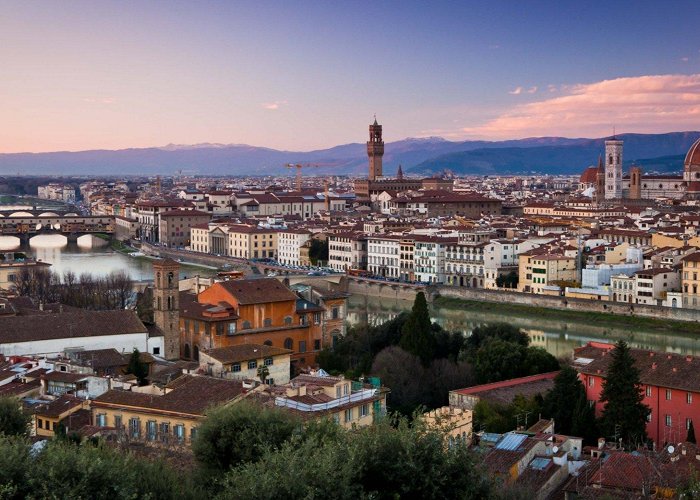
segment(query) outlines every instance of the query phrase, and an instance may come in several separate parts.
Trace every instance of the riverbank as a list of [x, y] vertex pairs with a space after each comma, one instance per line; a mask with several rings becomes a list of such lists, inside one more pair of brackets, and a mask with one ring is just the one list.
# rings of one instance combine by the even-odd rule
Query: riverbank
[[627, 328], [633, 330], [641, 329], [651, 332], [700, 335], [700, 323], [693, 322], [635, 316], [630, 316], [607, 313], [573, 310], [566, 310], [510, 303], [485, 302], [451, 297], [438, 296], [433, 301], [432, 305], [437, 308], [454, 309], [460, 309], [478, 312], [487, 312], [508, 315], [524, 315], [532, 317], [540, 317], [548, 319], [583, 323], [593, 326], [621, 328]]

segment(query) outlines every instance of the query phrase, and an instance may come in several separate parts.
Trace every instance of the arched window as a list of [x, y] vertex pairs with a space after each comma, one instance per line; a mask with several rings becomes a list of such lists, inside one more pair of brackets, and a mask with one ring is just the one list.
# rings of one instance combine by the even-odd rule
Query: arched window
[[284, 348], [286, 349], [293, 350], [293, 341], [291, 338], [287, 338], [284, 342]]
[[188, 343], [185, 343], [184, 348], [184, 357], [185, 359], [189, 359], [190, 357], [190, 347]]
[[273, 345], [271, 340], [266, 340], [264, 343], [264, 345], [268, 346], [272, 346]]
[[172, 310], [173, 308], [173, 303], [172, 298], [173, 297], [169, 296], [167, 298], [167, 306], [168, 310]]
[[285, 315], [284, 320], [285, 325], [291, 325], [292, 323], [292, 317], [290, 316], [286, 316]]
[[264, 321], [264, 325], [265, 327], [269, 327], [272, 326], [272, 319], [270, 318], [265, 318]]

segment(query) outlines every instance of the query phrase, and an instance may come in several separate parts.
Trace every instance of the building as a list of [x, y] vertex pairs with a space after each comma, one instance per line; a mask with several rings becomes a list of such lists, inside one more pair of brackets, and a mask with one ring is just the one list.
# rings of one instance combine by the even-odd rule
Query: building
[[277, 257], [278, 230], [264, 227], [241, 224], [215, 223], [193, 225], [191, 229], [192, 241], [191, 247], [194, 251], [223, 256], [235, 257], [248, 260], [252, 259], [267, 258], [273, 259]]
[[301, 249], [306, 242], [310, 240], [312, 235], [311, 231], [302, 229], [279, 231], [277, 241], [277, 261], [283, 264], [293, 266], [301, 266]]
[[446, 283], [456, 286], [475, 288], [483, 288], [485, 284], [485, 267], [484, 252], [489, 243], [490, 235], [489, 231], [461, 231], [458, 237], [457, 243], [447, 246], [446, 251], [445, 265]]
[[192, 226], [209, 223], [211, 215], [203, 211], [178, 209], [164, 212], [159, 214], [159, 241], [163, 246], [173, 248], [183, 248], [190, 245], [190, 231]]
[[114, 428], [122, 440], [140, 442], [161, 443], [165, 445], [189, 445], [196, 434], [198, 427], [205, 417], [205, 412], [211, 407], [229, 403], [241, 395], [243, 389], [242, 382], [203, 376], [182, 375], [165, 386], [164, 394], [158, 395], [114, 389], [109, 391], [92, 401], [91, 405], [92, 421], [94, 426]]
[[367, 248], [367, 237], [359, 233], [337, 233], [328, 235], [329, 247], [329, 267], [337, 271], [346, 271], [350, 269], [367, 269], [367, 259], [368, 255]]
[[449, 447], [461, 444], [467, 444], [471, 443], [473, 426], [473, 411], [460, 408], [446, 406], [424, 413], [422, 417], [423, 421], [428, 428], [437, 430], [444, 433]]
[[[637, 349], [631, 349], [631, 354], [640, 373], [641, 389], [644, 393], [643, 403], [651, 409], [647, 422], [647, 434], [656, 444], [656, 450], [666, 443], [679, 443], [684, 441], [691, 422], [700, 422], [700, 382], [697, 376], [700, 365], [700, 358], [688, 355], [683, 355]], [[585, 346], [574, 350], [574, 361], [579, 372], [579, 376], [586, 389], [587, 399], [595, 403], [596, 415], [600, 417], [603, 407], [600, 398], [603, 382], [611, 361], [610, 352], [615, 345], [596, 342], [590, 342]]]
[[0, 290], [6, 290], [10, 291], [14, 290], [20, 281], [23, 273], [30, 272], [37, 270], [47, 270], [52, 265], [49, 263], [26, 258], [25, 254], [17, 252], [0, 253]]
[[207, 375], [235, 380], [259, 380], [258, 370], [259, 366], [267, 366], [268, 373], [264, 383], [282, 385], [288, 383], [290, 379], [290, 360], [291, 350], [260, 344], [245, 344], [216, 348], [206, 351], [200, 351], [199, 365]]
[[439, 284], [443, 284], [446, 280], [445, 267], [445, 258], [448, 246], [457, 244], [457, 238], [442, 238], [431, 236], [416, 235], [414, 238], [414, 272], [415, 280], [419, 282]]
[[453, 390], [449, 392], [449, 407], [460, 408], [472, 411], [481, 400], [496, 405], [506, 406], [512, 403], [515, 397], [519, 395], [530, 398], [538, 394], [545, 395], [554, 385], [554, 379], [559, 371], [523, 377], [470, 387], [462, 389]]
[[683, 307], [690, 308], [697, 308], [700, 304], [700, 252], [695, 252], [681, 259], [682, 261], [682, 273], [681, 284], [683, 296]]
[[154, 279], [153, 296], [153, 315], [155, 324], [163, 335], [164, 352], [154, 353], [163, 355], [166, 359], [173, 360], [180, 358], [179, 311], [179, 263], [171, 259], [161, 259], [153, 262]]
[[622, 198], [623, 193], [622, 186], [622, 163], [623, 141], [613, 138], [605, 141], [605, 200]]
[[51, 183], [45, 186], [38, 186], [38, 198], [43, 199], [60, 201], [66, 203], [75, 203], [76, 199], [75, 187], [65, 184], [55, 183]]
[[198, 361], [202, 351], [243, 344], [261, 344], [291, 350], [292, 366], [313, 365], [317, 353], [324, 347], [330, 344], [330, 332], [326, 332], [325, 326], [324, 307], [299, 297], [279, 281], [272, 278], [234, 280], [216, 283], [197, 295], [185, 291], [180, 294], [180, 323], [181, 357]]
[[71, 395], [65, 394], [52, 401], [47, 401], [36, 406], [32, 410], [33, 435], [40, 437], [54, 437], [62, 426], [67, 434], [72, 431], [76, 431], [86, 425], [90, 425], [90, 413], [88, 409], [88, 401]]
[[322, 370], [313, 373], [300, 375], [284, 386], [268, 388], [264, 395], [274, 399], [275, 406], [298, 415], [305, 420], [324, 418], [331, 418], [343, 428], [350, 429], [371, 425], [386, 414], [386, 395], [388, 390], [381, 387], [378, 379], [371, 379], [371, 384], [328, 375]]
[[64, 352], [79, 349], [85, 350], [114, 348], [121, 352], [131, 353], [135, 348], [142, 352], [160, 355], [164, 352], [163, 336], [149, 334], [148, 330], [132, 310], [93, 311], [89, 310], [72, 310], [63, 312], [0, 317], [0, 353], [6, 356], [25, 355], [39, 355], [54, 356]]
[[160, 241], [160, 214], [176, 210], [193, 209], [192, 204], [184, 200], [177, 199], [175, 200], [164, 200], [160, 201], [152, 200], [142, 200], [135, 203], [135, 207], [134, 214], [138, 223], [138, 236], [140, 240], [152, 243], [156, 243]]
[[547, 287], [557, 286], [561, 287], [565, 283], [572, 283], [577, 281], [577, 273], [576, 258], [564, 254], [546, 253], [542, 247], [519, 254], [519, 278], [518, 287], [519, 291], [542, 294]]
[[367, 270], [372, 274], [378, 276], [398, 279], [401, 277], [400, 264], [400, 249], [402, 238], [401, 236], [382, 235], [380, 236], [367, 236]]

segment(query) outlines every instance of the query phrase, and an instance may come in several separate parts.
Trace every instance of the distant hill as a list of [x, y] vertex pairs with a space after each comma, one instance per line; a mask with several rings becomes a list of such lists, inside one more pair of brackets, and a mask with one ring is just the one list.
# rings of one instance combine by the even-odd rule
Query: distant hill
[[[172, 175], [181, 170], [186, 174], [217, 175], [284, 175], [286, 163], [308, 163], [321, 165], [308, 174], [364, 174], [367, 168], [366, 144], [352, 143], [321, 150], [295, 152], [238, 144], [219, 144], [171, 145], [150, 148], [69, 152], [0, 154], [0, 175], [10, 175], [18, 172], [25, 175]], [[408, 173], [427, 174], [449, 169], [458, 174], [538, 173], [577, 173], [597, 161], [604, 148], [604, 139], [548, 137], [503, 141], [450, 141], [437, 137], [419, 139], [411, 138], [385, 144], [384, 173], [392, 176], [400, 163]], [[700, 137], [700, 132], [678, 132], [665, 134], [626, 134], [618, 137], [625, 141], [625, 163], [635, 161], [661, 172], [681, 170], [682, 158], [694, 141]]]
[[[428, 174], [448, 169], [459, 175], [489, 175], [501, 173], [518, 174], [530, 173], [573, 174], [582, 172], [585, 167], [597, 164], [598, 156], [604, 152], [605, 138], [573, 140], [567, 144], [523, 147], [510, 147], [502, 143], [497, 147], [471, 149], [443, 155], [427, 160], [409, 169], [409, 172]], [[689, 148], [700, 136], [700, 132], [680, 132], [664, 134], [626, 134], [618, 136], [624, 143], [624, 165], [635, 163], [658, 172], [673, 172], [682, 170], [684, 156]]]

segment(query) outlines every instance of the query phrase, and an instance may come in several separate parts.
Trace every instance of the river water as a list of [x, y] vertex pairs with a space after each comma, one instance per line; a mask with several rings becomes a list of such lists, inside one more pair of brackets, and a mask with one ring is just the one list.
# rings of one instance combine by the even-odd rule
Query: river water
[[[657, 331], [629, 330], [621, 328], [594, 326], [581, 322], [563, 321], [559, 319], [549, 319], [545, 316], [507, 315], [462, 308], [433, 308], [431, 312], [432, 318], [448, 330], [468, 333], [478, 324], [501, 321], [509, 322], [521, 328], [530, 335], [532, 344], [543, 347], [555, 356], [570, 355], [574, 348], [592, 340], [612, 342], [623, 337], [634, 347], [685, 354], [700, 355], [700, 336], [677, 333], [662, 334]], [[118, 270], [124, 270], [136, 281], [148, 281], [152, 279], [152, 267], [149, 259], [129, 257], [114, 251], [103, 242], [91, 237], [79, 239], [79, 243], [68, 243], [61, 235], [42, 235], [32, 238], [29, 244], [21, 244], [17, 238], [0, 235], [0, 250], [22, 251], [33, 257], [52, 263], [52, 270], [61, 273], [70, 270], [77, 274], [88, 272], [98, 275], [105, 275]], [[380, 299], [362, 296], [353, 296], [349, 298], [348, 321], [352, 324], [379, 324], [392, 318], [404, 310], [410, 310], [412, 302], [408, 301]], [[182, 266], [181, 278], [195, 275], [208, 276], [215, 271], [209, 268]]]

